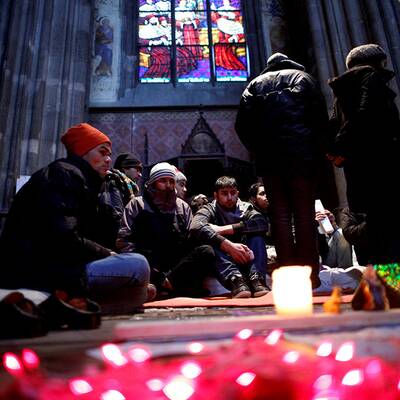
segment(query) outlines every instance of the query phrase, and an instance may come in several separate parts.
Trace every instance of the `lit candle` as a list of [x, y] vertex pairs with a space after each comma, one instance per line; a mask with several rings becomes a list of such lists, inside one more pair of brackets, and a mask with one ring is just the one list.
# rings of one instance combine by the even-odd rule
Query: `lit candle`
[[288, 315], [307, 315], [312, 314], [313, 310], [312, 293], [312, 289], [310, 277], [311, 273], [311, 267], [307, 266], [289, 266], [279, 268], [273, 271], [272, 276], [272, 290], [274, 303], [277, 314]]

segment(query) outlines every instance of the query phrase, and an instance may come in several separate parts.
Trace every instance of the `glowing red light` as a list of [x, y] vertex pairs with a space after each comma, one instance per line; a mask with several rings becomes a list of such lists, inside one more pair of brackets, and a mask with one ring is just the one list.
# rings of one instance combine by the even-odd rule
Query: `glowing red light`
[[183, 377], [179, 376], [171, 380], [163, 389], [164, 394], [171, 400], [187, 400], [193, 395], [194, 391], [194, 387], [192, 382]]
[[332, 375], [328, 374], [326, 375], [322, 375], [317, 378], [314, 383], [313, 386], [315, 389], [321, 391], [326, 390], [330, 388], [333, 382], [333, 380]]
[[347, 372], [346, 374], [342, 380], [342, 384], [348, 386], [353, 386], [361, 384], [363, 381], [363, 375], [361, 370], [357, 369]]
[[151, 379], [146, 382], [147, 387], [152, 391], [159, 391], [163, 389], [164, 385], [163, 381], [159, 379]]
[[369, 361], [365, 368], [365, 372], [370, 375], [374, 375], [378, 374], [382, 372], [382, 368], [381, 364], [379, 360], [372, 360], [370, 361]]
[[134, 362], [141, 363], [147, 360], [151, 357], [151, 353], [147, 350], [144, 348], [140, 347], [136, 347], [129, 350], [128, 353], [129, 356]]
[[181, 371], [182, 375], [189, 379], [194, 379], [199, 376], [202, 372], [202, 369], [199, 364], [198, 364], [194, 362], [187, 362], [181, 367]]
[[22, 359], [23, 363], [27, 368], [32, 369], [36, 369], [40, 366], [40, 361], [38, 356], [33, 350], [29, 349], [23, 349], [22, 354]]
[[6, 352], [3, 356], [3, 364], [6, 370], [11, 374], [17, 374], [22, 372], [23, 370], [23, 366], [20, 361], [18, 357], [13, 353], [9, 352]]
[[204, 350], [204, 345], [201, 343], [197, 342], [193, 342], [188, 345], [188, 351], [193, 354], [197, 354]]
[[124, 395], [118, 391], [116, 390], [109, 390], [107, 391], [102, 393], [100, 397], [101, 400], [124, 400], [126, 399]]
[[266, 337], [265, 342], [266, 343], [270, 345], [274, 345], [277, 344], [280, 339], [282, 335], [282, 331], [278, 329], [270, 332], [268, 336]]
[[86, 394], [92, 391], [93, 389], [91, 385], [85, 380], [81, 379], [75, 379], [71, 381], [70, 380], [69, 387], [71, 391], [74, 395], [81, 395]]
[[341, 400], [338, 395], [334, 392], [329, 392], [323, 391], [325, 392], [318, 393], [314, 396], [312, 400]]
[[325, 357], [329, 356], [332, 352], [332, 343], [330, 342], [325, 342], [320, 344], [316, 352], [316, 355], [321, 357]]
[[291, 364], [296, 363], [300, 356], [299, 352], [295, 351], [289, 351], [291, 352], [287, 352], [283, 357], [283, 361], [286, 363]]
[[236, 336], [240, 339], [242, 340], [246, 340], [252, 336], [253, 332], [253, 330], [249, 329], [242, 329], [242, 330], [238, 332]]
[[242, 373], [236, 380], [236, 384], [237, 383], [242, 386], [247, 386], [251, 384], [255, 378], [256, 376], [256, 374], [251, 372], [244, 372], [246, 373]]
[[348, 361], [352, 359], [354, 355], [354, 344], [351, 342], [347, 342], [342, 344], [336, 354], [336, 355], [335, 359], [339, 361], [344, 361], [342, 362]]
[[116, 366], [121, 366], [126, 364], [127, 360], [123, 355], [119, 347], [113, 344], [106, 344], [102, 346], [102, 353], [105, 360]]

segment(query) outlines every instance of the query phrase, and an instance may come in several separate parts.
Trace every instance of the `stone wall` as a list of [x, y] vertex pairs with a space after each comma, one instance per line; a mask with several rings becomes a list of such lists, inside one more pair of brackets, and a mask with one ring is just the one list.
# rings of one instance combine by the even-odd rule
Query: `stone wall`
[[[104, 113], [92, 113], [89, 118], [89, 122], [106, 133], [112, 138], [114, 156], [126, 151], [136, 153], [147, 166], [168, 159], [179, 157], [183, 146], [199, 118], [199, 113], [195, 111], [175, 111], [163, 112]], [[205, 111], [203, 115], [220, 142], [224, 145], [225, 155], [245, 161], [249, 161], [249, 154], [239, 140], [234, 130], [234, 123], [236, 111], [228, 110], [219, 111]]]

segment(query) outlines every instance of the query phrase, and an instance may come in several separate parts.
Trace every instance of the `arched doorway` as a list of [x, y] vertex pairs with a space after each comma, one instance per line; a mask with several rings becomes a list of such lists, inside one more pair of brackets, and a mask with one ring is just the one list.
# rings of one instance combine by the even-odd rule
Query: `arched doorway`
[[254, 166], [250, 163], [226, 156], [224, 147], [210, 127], [204, 117], [201, 111], [199, 118], [182, 148], [181, 154], [176, 161], [179, 169], [183, 171], [188, 180], [188, 197], [201, 193], [212, 198], [214, 190], [214, 185], [217, 178], [223, 175], [228, 175], [233, 176], [238, 180], [239, 188], [244, 194], [246, 192], [249, 184], [255, 177]]

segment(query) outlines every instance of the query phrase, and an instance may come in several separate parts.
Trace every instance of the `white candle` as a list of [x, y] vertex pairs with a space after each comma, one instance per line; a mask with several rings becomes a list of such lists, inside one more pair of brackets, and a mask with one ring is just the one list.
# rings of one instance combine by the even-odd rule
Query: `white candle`
[[312, 314], [313, 310], [312, 293], [312, 288], [310, 276], [311, 274], [311, 267], [307, 266], [286, 266], [274, 270], [272, 274], [272, 290], [274, 303], [277, 314], [286, 315], [307, 315]]

